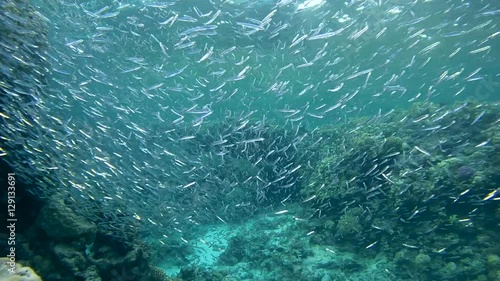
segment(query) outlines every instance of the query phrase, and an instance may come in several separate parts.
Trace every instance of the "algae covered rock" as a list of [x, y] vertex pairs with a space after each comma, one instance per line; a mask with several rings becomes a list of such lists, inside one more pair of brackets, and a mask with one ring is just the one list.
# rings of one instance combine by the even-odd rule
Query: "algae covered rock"
[[442, 280], [450, 280], [456, 278], [458, 274], [457, 267], [457, 265], [453, 262], [447, 262], [445, 266], [438, 270], [438, 274]]
[[495, 268], [500, 269], [500, 257], [498, 255], [494, 254], [489, 254], [487, 257], [487, 263], [488, 267], [493, 268]]
[[430, 256], [426, 254], [420, 253], [415, 257], [414, 262], [415, 266], [420, 270], [424, 270], [429, 266], [431, 262], [431, 258]]
[[97, 229], [95, 225], [85, 219], [74, 212], [71, 208], [66, 205], [61, 197], [54, 196], [50, 200], [42, 209], [38, 219], [38, 226], [44, 230], [50, 238], [56, 240], [75, 239], [84, 238], [88, 242], [93, 242]]
[[0, 258], [0, 281], [43, 281], [30, 267], [25, 267], [20, 264], [13, 262], [12, 264], [9, 258]]
[[336, 232], [336, 236], [347, 237], [355, 234], [360, 232], [364, 229], [361, 224], [361, 216], [363, 212], [360, 208], [356, 207], [357, 208], [352, 208], [347, 210], [345, 214], [341, 216], [338, 222]]
[[61, 243], [54, 246], [54, 253], [60, 263], [70, 272], [74, 274], [81, 273], [85, 271], [88, 266], [86, 259], [83, 253], [77, 249], [76, 249], [70, 245]]

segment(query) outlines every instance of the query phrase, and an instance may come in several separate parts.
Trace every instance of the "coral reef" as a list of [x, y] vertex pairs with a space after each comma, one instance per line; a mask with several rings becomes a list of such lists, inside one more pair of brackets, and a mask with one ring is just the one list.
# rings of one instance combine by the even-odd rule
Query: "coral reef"
[[[492, 167], [498, 165], [497, 159], [478, 149], [468, 150], [466, 145], [450, 145], [439, 140], [440, 136], [414, 134], [413, 124], [409, 124], [410, 130], [404, 126], [389, 126], [368, 125], [344, 136], [345, 149], [329, 142], [328, 134], [337, 134], [342, 128], [319, 130], [325, 140], [318, 154], [309, 158], [307, 168], [302, 172], [304, 184], [298, 185], [301, 197], [290, 196], [286, 205], [287, 213], [272, 211], [272, 217], [255, 212], [256, 221], [230, 238], [220, 255], [216, 267], [208, 269], [193, 263], [189, 257], [195, 253], [193, 243], [176, 243], [174, 238], [146, 246], [134, 227], [112, 231], [100, 229], [69, 208], [66, 203], [70, 199], [59, 196], [51, 197], [38, 213], [37, 223], [18, 237], [23, 246], [19, 248], [29, 265], [51, 280], [180, 280], [206, 281], [211, 280], [349, 280], [375, 273], [377, 281], [391, 278], [427, 280], [497, 280], [500, 270], [500, 254], [496, 245], [498, 228], [495, 222], [500, 216], [496, 200], [490, 200], [487, 195], [495, 193], [497, 178]], [[170, 255], [180, 269], [178, 277], [169, 277], [161, 268], [153, 266], [150, 261], [166, 260]], [[226, 159], [234, 168], [228, 173], [238, 173], [239, 177], [247, 177], [254, 166], [237, 157]], [[208, 209], [215, 198], [193, 192], [178, 197], [187, 203], [192, 199]], [[229, 195], [233, 201], [249, 196], [235, 191]], [[281, 197], [264, 194], [265, 200], [281, 202]], [[182, 234], [185, 239], [193, 240], [196, 236], [195, 232]], [[446, 132], [453, 140], [454, 130]], [[390, 124], [401, 117], [395, 114]], [[247, 212], [241, 209], [234, 216]], [[493, 147], [484, 147], [484, 151], [490, 151]], [[221, 172], [220, 177], [228, 176]]]
[[165, 281], [172, 280], [174, 279], [170, 279], [166, 273], [162, 270], [159, 268], [154, 266], [150, 266], [150, 280], [153, 281]]
[[[420, 16], [420, 4], [346, 0], [335, 13], [326, 1], [310, 11], [321, 18], [301, 19], [306, 12], [296, 8], [299, 1], [269, 1], [269, 11], [252, 6], [231, 11], [237, 1], [206, 1], [183, 6], [180, 1], [153, 3], [149, 1], [34, 1], [39, 13], [25, 0], [0, 1], [0, 163], [9, 162], [19, 176], [16, 196], [18, 222], [16, 226], [14, 275], [6, 275], [9, 260], [0, 259], [0, 280], [107, 281], [270, 281], [421, 280], [500, 281], [500, 104], [487, 99], [450, 104], [431, 103], [443, 88], [463, 87], [456, 95], [486, 88], [491, 97], [497, 83], [486, 79], [494, 68], [494, 18], [499, 10], [489, 3], [453, 5], [445, 13], [457, 21], [438, 24], [440, 13]], [[336, 40], [352, 42], [356, 57], [365, 55], [363, 39], [395, 31], [405, 36], [395, 47], [379, 46], [369, 51], [371, 64], [364, 66], [336, 53]], [[371, 105], [400, 94], [409, 110], [393, 108], [370, 115]], [[474, 68], [465, 62], [438, 67], [433, 64], [445, 58], [456, 60], [463, 53], [493, 64]], [[368, 24], [371, 16], [346, 19], [350, 13], [369, 10], [384, 12], [383, 26]], [[462, 16], [465, 9], [487, 5], [474, 16]], [[451, 46], [460, 46], [452, 55], [438, 52]], [[323, 79], [307, 76], [307, 69], [316, 69]], [[477, 37], [463, 42], [460, 29]], [[203, 231], [212, 233], [211, 240], [200, 238]], [[219, 225], [225, 226], [219, 232], [206, 230]], [[405, 93], [418, 94], [407, 103]], [[0, 229], [0, 239], [12, 237]], [[417, 63], [421, 73], [409, 71]], [[436, 28], [422, 27], [436, 21]], [[268, 101], [276, 102], [276, 108], [269, 108]], [[270, 57], [262, 46], [270, 46]], [[9, 204], [2, 193], [2, 205]], [[237, 35], [228, 40], [225, 33]], [[288, 14], [290, 20], [277, 18]]]
[[[439, 123], [455, 125], [446, 130], [429, 134], [421, 128], [429, 125], [415, 125], [414, 121], [405, 125], [395, 126], [402, 120], [430, 114], [437, 116], [439, 110], [434, 104], [416, 105], [403, 115], [396, 113], [379, 125], [367, 124], [345, 135], [342, 139], [343, 147], [325, 142], [322, 147], [323, 158], [318, 161], [309, 177], [308, 184], [300, 190], [304, 198], [315, 198], [314, 208], [322, 209], [314, 213], [327, 221], [317, 226], [318, 236], [314, 241], [321, 244], [336, 238], [338, 244], [347, 249], [365, 254], [370, 253], [355, 249], [368, 247], [394, 256], [394, 262], [401, 272], [409, 272], [399, 277], [420, 276], [420, 280], [448, 280], [474, 278], [482, 274], [488, 278], [496, 275], [488, 267], [483, 257], [487, 254], [499, 254], [493, 246], [498, 227], [492, 214], [498, 211], [498, 203], [485, 199], [487, 194], [495, 194], [499, 180], [494, 168], [499, 165], [495, 145], [477, 148], [467, 142], [478, 144], [491, 137], [492, 124], [500, 118], [498, 105], [486, 105], [480, 108], [473, 103], [450, 106], [457, 110], [441, 108], [445, 113]], [[482, 123], [471, 126], [473, 116], [483, 115]], [[324, 130], [324, 139], [331, 132], [339, 129]], [[372, 245], [368, 241], [378, 242]]]
[[63, 281], [76, 280], [98, 281], [103, 280], [142, 280], [147, 281], [154, 277], [161, 278], [160, 271], [150, 265], [146, 246], [136, 238], [127, 241], [103, 232], [67, 207], [64, 201], [60, 196], [50, 198], [40, 211], [35, 224], [24, 233], [18, 233], [17, 238], [19, 255], [47, 280], [59, 280]]
[[38, 226], [45, 231], [48, 237], [56, 241], [74, 241], [72, 240], [83, 238], [86, 244], [90, 244], [94, 242], [97, 230], [96, 226], [82, 217], [77, 215], [72, 209], [67, 206], [67, 204], [62, 196], [53, 196], [48, 200], [46, 205], [42, 209], [38, 218]]
[[201, 268], [194, 266], [185, 266], [187, 267], [183, 267], [177, 277], [181, 279], [179, 280], [188, 281], [223, 281], [226, 277], [223, 273], [215, 271], [216, 270], [209, 270]]

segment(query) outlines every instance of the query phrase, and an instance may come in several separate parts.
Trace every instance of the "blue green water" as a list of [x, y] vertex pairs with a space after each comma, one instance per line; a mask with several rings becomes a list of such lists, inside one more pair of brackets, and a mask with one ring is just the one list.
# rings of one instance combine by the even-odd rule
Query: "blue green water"
[[1, 76], [2, 158], [41, 199], [63, 198], [66, 205], [102, 233], [130, 243], [143, 243], [152, 249], [149, 262], [172, 276], [190, 280], [224, 280], [370, 280], [498, 280], [500, 269], [498, 242], [499, 122], [498, 102], [499, 74], [500, 4], [493, 1], [203, 1], [31, 1], [29, 13], [20, 12], [26, 1], [3, 1]]

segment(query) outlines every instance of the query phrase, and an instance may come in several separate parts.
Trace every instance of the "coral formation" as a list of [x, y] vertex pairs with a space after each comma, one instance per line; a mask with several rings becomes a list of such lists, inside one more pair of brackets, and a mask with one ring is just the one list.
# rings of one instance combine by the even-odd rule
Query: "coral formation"
[[164, 271], [159, 268], [154, 266], [150, 266], [150, 275], [151, 281], [165, 281], [170, 280], [168, 276]]
[[55, 196], [50, 198], [42, 209], [39, 216], [38, 225], [47, 233], [48, 237], [56, 241], [73, 240], [83, 238], [85, 242], [89, 244], [92, 243], [96, 236], [97, 228], [93, 223], [89, 222], [84, 218], [78, 215], [70, 208], [66, 204], [61, 196]]

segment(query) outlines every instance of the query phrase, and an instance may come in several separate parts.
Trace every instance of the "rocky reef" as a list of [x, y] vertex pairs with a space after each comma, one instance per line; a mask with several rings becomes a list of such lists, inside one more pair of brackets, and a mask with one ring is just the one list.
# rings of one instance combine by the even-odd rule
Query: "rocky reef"
[[[500, 114], [498, 105], [483, 105], [467, 102], [439, 108], [437, 104], [417, 104], [408, 111], [395, 112], [375, 122], [371, 119], [357, 119], [348, 124], [320, 129], [318, 133], [325, 139], [321, 147], [322, 156], [310, 171], [308, 182], [301, 190], [304, 198], [316, 197], [311, 207], [318, 210], [315, 243], [335, 242], [338, 246], [364, 256], [374, 256], [381, 253], [393, 259], [399, 278], [417, 278], [421, 280], [497, 280], [497, 269], [491, 264], [500, 251], [495, 245], [498, 235], [499, 206], [497, 201], [491, 198], [498, 192], [499, 166], [498, 125]], [[423, 123], [419, 121], [423, 116], [428, 120]], [[485, 257], [491, 257], [489, 263]]]

